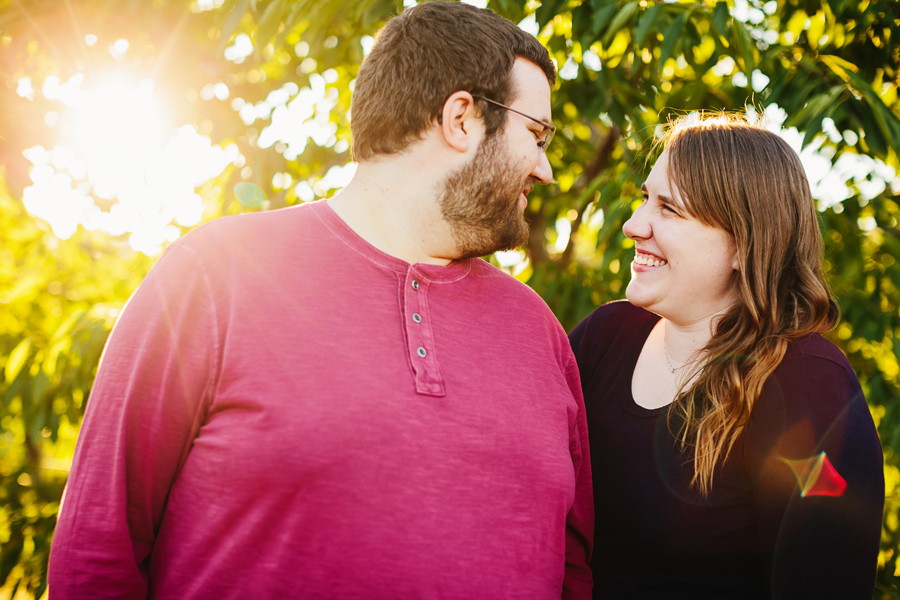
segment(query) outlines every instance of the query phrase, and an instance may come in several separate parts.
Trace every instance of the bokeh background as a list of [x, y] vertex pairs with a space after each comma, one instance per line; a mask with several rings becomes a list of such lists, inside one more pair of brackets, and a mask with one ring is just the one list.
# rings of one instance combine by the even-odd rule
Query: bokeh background
[[[224, 215], [277, 208], [330, 196], [350, 180], [355, 168], [349, 157], [349, 107], [354, 78], [378, 28], [412, 0], [47, 0], [0, 0], [0, 599], [46, 596], [46, 565], [60, 498], [100, 353], [117, 315], [165, 247], [195, 226]], [[720, 109], [745, 111], [785, 137], [802, 157], [817, 202], [826, 246], [826, 272], [844, 314], [831, 338], [848, 355], [862, 383], [884, 446], [887, 500], [875, 598], [898, 598], [898, 504], [900, 429], [900, 251], [898, 149], [900, 145], [900, 5], [894, 0], [705, 0], [660, 2], [647, 0], [479, 0], [540, 38], [557, 62], [560, 76], [552, 106], [559, 131], [548, 153], [556, 183], [536, 188], [529, 198], [530, 240], [522, 250], [494, 254], [489, 260], [539, 291], [568, 330], [600, 303], [623, 297], [632, 250], [620, 227], [640, 199], [648, 151], [657, 127], [671, 116]], [[259, 255], [260, 262], [292, 257]]]

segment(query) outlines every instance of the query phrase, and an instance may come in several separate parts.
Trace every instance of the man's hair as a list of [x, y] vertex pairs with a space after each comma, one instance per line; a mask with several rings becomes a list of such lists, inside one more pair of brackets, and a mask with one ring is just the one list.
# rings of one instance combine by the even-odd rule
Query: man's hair
[[[461, 90], [486, 97], [503, 104], [511, 104], [517, 91], [512, 89], [510, 73], [517, 57], [529, 60], [542, 69], [551, 85], [556, 81], [556, 71], [547, 51], [537, 40], [510, 21], [488, 10], [456, 2], [432, 1], [411, 7], [389, 21], [380, 31], [357, 76], [351, 106], [352, 157], [357, 161], [401, 151], [422, 137], [423, 132], [441, 113], [448, 96]], [[478, 104], [484, 117], [487, 137], [503, 129], [506, 111], [479, 100]]]

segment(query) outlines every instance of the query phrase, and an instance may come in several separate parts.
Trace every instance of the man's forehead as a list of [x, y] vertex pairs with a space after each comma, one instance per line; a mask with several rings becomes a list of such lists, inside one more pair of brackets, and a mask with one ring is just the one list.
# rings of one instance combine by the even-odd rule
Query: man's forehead
[[512, 84], [514, 96], [511, 106], [532, 111], [531, 116], [544, 121], [551, 122], [551, 91], [550, 84], [544, 71], [534, 63], [521, 57], [516, 60], [511, 73]]

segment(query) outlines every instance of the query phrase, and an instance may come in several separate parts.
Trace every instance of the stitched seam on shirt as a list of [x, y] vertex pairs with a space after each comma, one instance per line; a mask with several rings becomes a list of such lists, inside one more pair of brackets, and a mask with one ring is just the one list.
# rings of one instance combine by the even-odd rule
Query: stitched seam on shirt
[[[399, 269], [403, 268], [403, 264], [398, 264], [390, 266], [372, 256], [365, 253], [346, 240], [342, 234], [338, 231], [317, 211], [312, 211], [313, 213], [332, 234], [343, 244], [370, 262], [382, 268], [395, 272]], [[396, 257], [392, 257], [384, 252], [385, 257], [400, 261]], [[395, 265], [397, 269], [392, 268]]]
[[178, 246], [192, 255], [200, 268], [200, 273], [207, 288], [207, 292], [210, 299], [210, 304], [213, 316], [213, 322], [215, 329], [213, 341], [215, 352], [214, 374], [208, 382], [204, 394], [207, 398], [204, 398], [205, 409], [209, 410], [212, 406], [214, 397], [217, 396], [218, 386], [220, 380], [221, 370], [221, 355], [219, 323], [215, 297], [213, 293], [213, 288], [209, 279], [206, 267], [197, 252], [185, 244]]
[[831, 363], [837, 366], [847, 375], [857, 379], [858, 381], [858, 375], [851, 368], [835, 359], [817, 354], [810, 354], [798, 347], [795, 341], [799, 355], [796, 356], [784, 357], [779, 365], [789, 362], [804, 359], [815, 360], [819, 360]]
[[[321, 215], [316, 211], [312, 211], [315, 215], [332, 233], [337, 238], [346, 246], [364, 258], [382, 268], [395, 272], [394, 265], [397, 269], [404, 268], [408, 269], [412, 264], [399, 259], [373, 247], [376, 250], [383, 253], [385, 258], [399, 261], [404, 264], [397, 263], [397, 264], [388, 265], [374, 257], [367, 254], [346, 240], [342, 234], [338, 231]], [[454, 283], [464, 278], [470, 273], [473, 261], [469, 260], [466, 265], [466, 269], [457, 278], [445, 281], [428, 279], [432, 283]]]
[[413, 389], [416, 390], [416, 373], [409, 352], [409, 333], [407, 328], [406, 315], [406, 311], [409, 300], [406, 296], [405, 288], [406, 284], [406, 274], [396, 273], [398, 284], [397, 303], [398, 301], [398, 311], [400, 315], [400, 326], [403, 343], [403, 349], [409, 371], [413, 381]]
[[[435, 338], [434, 329], [432, 325], [433, 319], [430, 319], [427, 324], [430, 331], [430, 339], [432, 347], [433, 357], [433, 363], [435, 366], [436, 373], [440, 380], [440, 385], [443, 386], [446, 392], [446, 384], [439, 362], [437, 355], [437, 344]], [[422, 302], [425, 308], [425, 314], [429, 317], [433, 314], [430, 310], [428, 302], [429, 298], [427, 292], [422, 298]], [[434, 283], [430, 281], [429, 286]]]
[[460, 274], [456, 278], [449, 280], [435, 280], [429, 279], [429, 281], [432, 285], [437, 284], [448, 284], [457, 282], [468, 276], [472, 269], [474, 259], [469, 259], [466, 264], [465, 271]]
[[[566, 386], [568, 389], [568, 375], [573, 362], [577, 368], [577, 361], [571, 354], [564, 368], [564, 377], [566, 380]], [[577, 414], [576, 417], [569, 429], [569, 438], [572, 439], [572, 434], [575, 429], [577, 429], [578, 423]], [[581, 385], [580, 380], [580, 373], [578, 377], [574, 379]], [[576, 399], [573, 394], [573, 400], [575, 400], [577, 405], [577, 398]], [[586, 407], [583, 408], [586, 418]], [[583, 407], [578, 407], [580, 413]], [[582, 397], [584, 393], [582, 388]]]

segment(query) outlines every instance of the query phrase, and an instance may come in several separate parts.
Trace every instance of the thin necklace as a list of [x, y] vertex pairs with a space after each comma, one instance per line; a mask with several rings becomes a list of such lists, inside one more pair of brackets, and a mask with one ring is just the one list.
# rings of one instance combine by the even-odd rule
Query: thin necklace
[[664, 336], [663, 343], [664, 355], [668, 366], [670, 370], [670, 373], [674, 373], [676, 370], [681, 369], [689, 364], [691, 364], [695, 361], [690, 361], [678, 367], [673, 367], [667, 353], [666, 340]]

